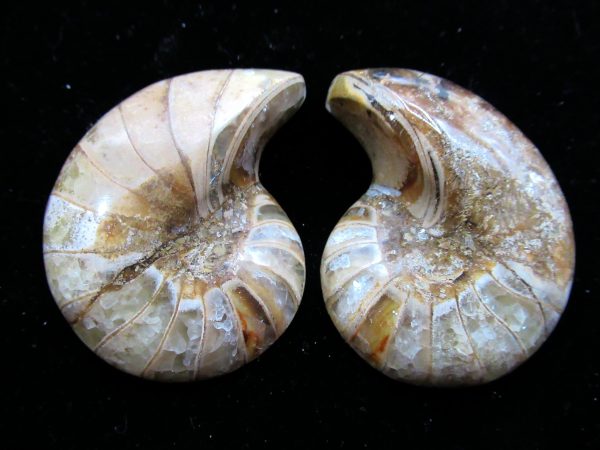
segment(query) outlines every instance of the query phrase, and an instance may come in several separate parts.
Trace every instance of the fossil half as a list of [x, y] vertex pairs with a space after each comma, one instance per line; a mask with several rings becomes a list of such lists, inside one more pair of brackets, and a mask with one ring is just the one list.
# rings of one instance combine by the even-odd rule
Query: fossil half
[[44, 224], [44, 257], [48, 282], [56, 302], [80, 338], [103, 359], [122, 370], [145, 378], [178, 381], [211, 377], [231, 371], [260, 354], [287, 328], [299, 305], [304, 287], [305, 269], [303, 249], [297, 233], [282, 209], [257, 179], [260, 153], [268, 137], [300, 106], [306, 93], [302, 77], [293, 73], [268, 70], [217, 70], [193, 73], [158, 82], [134, 94], [105, 115], [80, 141], [67, 159], [48, 201]]
[[417, 71], [397, 69], [348, 71], [336, 77], [330, 88], [326, 107], [361, 141], [373, 164], [373, 181], [367, 192], [346, 212], [329, 237], [322, 260], [321, 281], [328, 312], [343, 337], [369, 363], [391, 377], [416, 384], [435, 385], [479, 384], [498, 378], [523, 362], [541, 345], [554, 328], [566, 304], [572, 283], [574, 260], [574, 243], [571, 221], [566, 202], [550, 168], [533, 144], [506, 118], [478, 96], [443, 79]]

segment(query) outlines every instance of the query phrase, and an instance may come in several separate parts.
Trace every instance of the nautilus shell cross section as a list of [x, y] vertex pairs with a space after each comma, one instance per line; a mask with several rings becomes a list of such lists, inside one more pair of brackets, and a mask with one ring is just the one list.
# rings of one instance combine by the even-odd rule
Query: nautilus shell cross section
[[101, 118], [71, 152], [50, 195], [44, 222], [44, 258], [49, 285], [56, 302], [79, 337], [104, 360], [126, 372], [151, 379], [182, 381], [211, 377], [232, 371], [261, 353], [283, 333], [298, 308], [304, 287], [305, 269], [303, 249], [297, 233], [283, 210], [257, 179], [260, 152], [269, 136], [301, 105], [305, 95], [304, 79], [295, 73], [267, 70], [216, 70], [188, 74], [153, 84], [128, 98]]
[[336, 76], [328, 95], [327, 108], [356, 136], [372, 160], [373, 180], [368, 190], [344, 215], [329, 237], [323, 256], [321, 270], [322, 289], [329, 314], [343, 337], [365, 360], [392, 378], [423, 385], [460, 385], [484, 383], [508, 373], [535, 352], [553, 330], [567, 302], [573, 277], [574, 245], [571, 221], [564, 197], [551, 170], [533, 144], [501, 114], [475, 94], [437, 77], [407, 69], [356, 70]]

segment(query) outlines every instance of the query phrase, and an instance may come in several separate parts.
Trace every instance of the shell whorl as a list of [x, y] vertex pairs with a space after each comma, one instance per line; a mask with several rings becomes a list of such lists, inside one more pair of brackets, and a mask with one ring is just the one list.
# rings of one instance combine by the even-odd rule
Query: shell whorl
[[494, 380], [518, 366], [542, 344], [555, 326], [567, 302], [573, 277], [574, 245], [571, 221], [564, 197], [549, 167], [533, 144], [501, 114], [476, 95], [436, 76], [403, 69], [371, 69], [342, 73], [332, 82], [326, 107], [357, 137], [371, 158], [374, 182], [362, 197], [342, 218], [327, 241], [321, 267], [322, 288], [328, 312], [342, 335], [362, 357], [392, 378], [418, 384], [442, 385], [475, 384]]
[[48, 282], [56, 302], [81, 339], [102, 358], [122, 370], [145, 378], [179, 381], [210, 377], [229, 372], [262, 353], [288, 326], [298, 308], [304, 285], [305, 269], [303, 249], [296, 231], [283, 210], [258, 181], [258, 163], [265, 141], [301, 105], [305, 94], [304, 80], [299, 75], [283, 71], [249, 70], [218, 70], [193, 73], [158, 82], [134, 94], [102, 117], [74, 148], [63, 167], [49, 199], [44, 222], [44, 258]]

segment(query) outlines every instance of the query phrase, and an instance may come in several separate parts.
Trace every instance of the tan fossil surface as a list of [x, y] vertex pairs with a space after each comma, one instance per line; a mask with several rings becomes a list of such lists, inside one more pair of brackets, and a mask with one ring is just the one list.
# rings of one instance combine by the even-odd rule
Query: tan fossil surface
[[355, 135], [371, 158], [374, 180], [366, 193], [346, 212], [329, 237], [322, 260], [321, 279], [327, 310], [340, 333], [363, 358], [390, 377], [415, 384], [436, 385], [460, 385], [485, 383], [508, 373], [535, 352], [553, 330], [566, 305], [572, 283], [574, 263], [574, 242], [571, 221], [566, 202], [551, 170], [537, 149], [510, 121], [478, 96], [448, 81], [429, 74], [405, 69], [366, 69], [339, 74], [330, 87], [326, 108]]
[[161, 81], [134, 94], [102, 117], [74, 148], [63, 167], [49, 199], [44, 222], [44, 259], [49, 286], [60, 310], [86, 345], [109, 363], [126, 372], [151, 379], [182, 381], [205, 378], [229, 372], [262, 353], [289, 325], [301, 301], [305, 276], [304, 254], [298, 234], [280, 206], [258, 181], [258, 167], [261, 151], [267, 139], [301, 104], [305, 95], [304, 81], [300, 75], [284, 71], [243, 69], [196, 72]]

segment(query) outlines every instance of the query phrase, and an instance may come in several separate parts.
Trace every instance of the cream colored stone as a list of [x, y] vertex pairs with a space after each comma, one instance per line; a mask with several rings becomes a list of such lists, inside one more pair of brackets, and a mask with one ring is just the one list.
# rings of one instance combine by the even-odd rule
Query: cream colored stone
[[48, 203], [44, 225], [44, 256], [49, 285], [58, 305], [81, 339], [102, 358], [121, 370], [150, 379], [181, 381], [212, 377], [232, 371], [262, 353], [289, 325], [301, 301], [305, 274], [304, 255], [299, 236], [284, 212], [259, 182], [256, 170], [265, 135], [270, 135], [304, 100], [304, 82], [298, 74], [268, 70], [224, 70], [193, 73], [158, 82], [140, 91], [107, 113], [82, 139], [66, 161]]
[[373, 164], [373, 181], [368, 191], [347, 211], [331, 234], [324, 251], [321, 268], [322, 289], [329, 314], [342, 335], [363, 358], [392, 378], [418, 384], [439, 385], [476, 384], [493, 380], [514, 369], [538, 349], [555, 326], [567, 302], [573, 276], [574, 250], [572, 227], [567, 206], [553, 174], [533, 144], [501, 114], [477, 96], [445, 80], [424, 73], [399, 69], [349, 71], [336, 77], [330, 89], [326, 107], [354, 133], [367, 152]]

